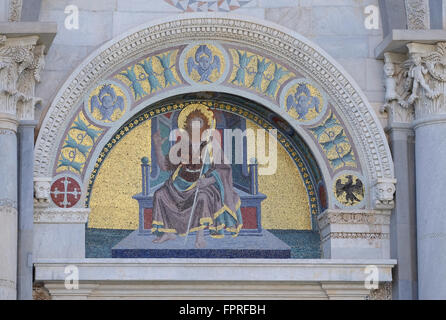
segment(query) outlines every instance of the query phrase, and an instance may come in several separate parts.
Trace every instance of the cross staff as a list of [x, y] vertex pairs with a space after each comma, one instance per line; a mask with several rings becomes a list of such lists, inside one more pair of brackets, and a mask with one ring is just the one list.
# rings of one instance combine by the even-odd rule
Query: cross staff
[[[195, 192], [193, 204], [191, 211], [190, 217], [188, 223], [187, 231], [186, 232], [184, 245], [186, 245], [188, 236], [190, 229], [191, 224], [194, 213], [196, 207], [198, 194], [199, 192], [199, 182], [203, 174], [204, 166], [205, 163], [207, 159], [209, 150], [208, 151], [209, 144], [209, 140], [211, 135], [209, 130], [209, 134], [206, 140], [207, 144], [206, 145], [206, 151], [203, 163], [202, 163], [199, 177], [197, 181], [196, 191]], [[214, 118], [212, 121], [211, 129], [213, 128], [214, 124]]]

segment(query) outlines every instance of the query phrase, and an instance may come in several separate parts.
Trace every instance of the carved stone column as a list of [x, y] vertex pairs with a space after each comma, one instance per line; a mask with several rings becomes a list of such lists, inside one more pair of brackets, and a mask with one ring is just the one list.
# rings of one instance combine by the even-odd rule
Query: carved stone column
[[405, 54], [385, 53], [384, 69], [386, 93], [385, 98], [386, 102], [382, 111], [387, 111], [389, 120], [386, 130], [390, 138], [390, 143], [395, 169], [395, 176], [397, 181], [396, 188], [395, 207], [391, 216], [390, 231], [390, 246], [391, 258], [398, 259], [398, 264], [393, 270], [393, 298], [406, 300], [417, 299], [416, 238], [415, 184], [415, 139], [412, 124], [414, 117], [413, 109], [406, 101], [409, 95], [410, 79], [407, 78], [407, 71], [403, 65], [407, 58]]
[[408, 45], [410, 62], [408, 69], [408, 76], [412, 81], [412, 87], [408, 102], [413, 102], [415, 113], [414, 127], [416, 138], [416, 145], [415, 150], [417, 202], [417, 233], [418, 255], [418, 290], [420, 299], [446, 299], [446, 214], [445, 203], [446, 167], [446, 68], [446, 43], [439, 43], [435, 45], [428, 45], [413, 43]]
[[[386, 85], [389, 81], [387, 106], [390, 111], [393, 140], [404, 139], [410, 130], [407, 125], [411, 120], [415, 132], [416, 198], [416, 214], [417, 226], [416, 230], [417, 246], [418, 295], [419, 299], [446, 299], [446, 221], [445, 198], [446, 172], [446, 83], [446, 43], [440, 42], [434, 45], [411, 43], [407, 44], [408, 54], [397, 61], [396, 55], [386, 55], [386, 62], [396, 62], [399, 71], [391, 77], [396, 79], [396, 90], [390, 90], [392, 84], [387, 75]], [[413, 206], [412, 191], [409, 190], [409, 196], [401, 203], [397, 203], [397, 220], [399, 213], [408, 214], [412, 220], [411, 206]], [[414, 236], [411, 229], [404, 230], [401, 226], [398, 233], [398, 250], [401, 250], [400, 243], [406, 243], [413, 240]], [[408, 152], [408, 147], [400, 144], [394, 147], [394, 153], [404, 154]], [[409, 260], [398, 258], [399, 273], [406, 267]], [[404, 166], [410, 168], [411, 161], [399, 164], [395, 158], [396, 168]], [[412, 179], [407, 179], [401, 184], [412, 185]], [[398, 186], [398, 192], [404, 192], [405, 186]], [[395, 118], [399, 113], [403, 118]]]
[[[26, 120], [34, 120], [34, 82], [39, 80], [39, 73], [42, 66], [43, 56], [43, 47], [36, 46], [38, 37], [34, 36], [15, 38], [9, 38], [0, 35], [0, 161], [0, 174], [2, 187], [0, 189], [0, 299], [17, 299], [17, 273], [18, 255], [17, 251], [18, 237], [18, 156], [17, 131], [19, 121]], [[32, 206], [31, 208], [31, 220], [32, 218]]]

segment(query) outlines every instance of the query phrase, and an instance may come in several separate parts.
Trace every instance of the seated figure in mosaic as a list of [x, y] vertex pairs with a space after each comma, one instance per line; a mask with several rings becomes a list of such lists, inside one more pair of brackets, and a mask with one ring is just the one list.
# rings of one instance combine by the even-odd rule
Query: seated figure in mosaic
[[[209, 229], [210, 236], [214, 238], [224, 238], [225, 231], [233, 236], [237, 236], [242, 226], [242, 218], [240, 208], [240, 199], [233, 187], [231, 166], [222, 162], [223, 152], [215, 152], [215, 144], [208, 137], [204, 142], [198, 141], [201, 156], [198, 161], [192, 161], [192, 138], [189, 139], [189, 152], [180, 156], [181, 161], [177, 164], [172, 163], [171, 158], [164, 155], [161, 148], [162, 140], [158, 131], [153, 137], [156, 154], [161, 170], [171, 172], [171, 176], [154, 194], [152, 232], [158, 237], [152, 242], [159, 243], [174, 239], [179, 235], [183, 236], [190, 232], [196, 232], [195, 246], [203, 249], [206, 245], [204, 234], [204, 229]], [[193, 137], [192, 128], [200, 130], [200, 138], [215, 128], [215, 119], [212, 111], [202, 104], [191, 104], [182, 110], [178, 118], [178, 126], [189, 137]], [[178, 141], [171, 147], [171, 151], [178, 150], [174, 148], [182, 141]], [[215, 161], [215, 157], [219, 157], [220, 161]], [[206, 153], [207, 160], [203, 161]]]

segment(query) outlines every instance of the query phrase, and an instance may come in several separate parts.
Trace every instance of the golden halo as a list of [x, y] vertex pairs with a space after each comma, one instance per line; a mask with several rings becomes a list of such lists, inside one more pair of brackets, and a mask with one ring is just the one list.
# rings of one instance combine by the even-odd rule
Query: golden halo
[[209, 128], [214, 129], [215, 129], [216, 126], [213, 112], [205, 105], [197, 103], [194, 103], [189, 105], [183, 109], [180, 113], [178, 117], [178, 128], [182, 129], [186, 129], [187, 121], [188, 116], [193, 112], [195, 111], [199, 111], [200, 112], [204, 115], [208, 122]]

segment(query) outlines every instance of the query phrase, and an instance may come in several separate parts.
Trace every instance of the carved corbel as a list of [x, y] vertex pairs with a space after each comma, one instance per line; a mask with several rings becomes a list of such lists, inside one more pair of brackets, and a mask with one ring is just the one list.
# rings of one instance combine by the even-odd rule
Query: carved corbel
[[35, 178], [34, 179], [34, 201], [36, 205], [41, 206], [46, 206], [49, 204], [50, 200], [50, 191], [52, 178], [46, 177], [37, 177]]
[[373, 188], [374, 192], [374, 196], [373, 197], [375, 208], [380, 209], [392, 209], [394, 206], [394, 194], [396, 190], [396, 179], [377, 179], [375, 183]]

